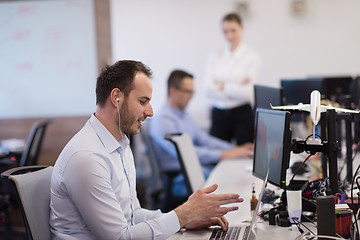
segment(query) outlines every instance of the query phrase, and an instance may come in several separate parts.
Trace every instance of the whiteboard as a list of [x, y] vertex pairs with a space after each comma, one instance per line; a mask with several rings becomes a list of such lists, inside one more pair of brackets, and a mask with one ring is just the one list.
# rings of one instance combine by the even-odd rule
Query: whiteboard
[[91, 114], [95, 109], [95, 91], [97, 72], [96, 43], [94, 8], [93, 1], [88, 0], [66, 1], [17, 1], [0, 3], [0, 118], [17, 118], [55, 116], [77, 116]]

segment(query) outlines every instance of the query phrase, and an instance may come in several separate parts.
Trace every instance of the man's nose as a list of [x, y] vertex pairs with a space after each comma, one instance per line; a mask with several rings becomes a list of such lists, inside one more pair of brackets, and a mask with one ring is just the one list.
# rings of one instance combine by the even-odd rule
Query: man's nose
[[152, 117], [153, 115], [153, 109], [151, 105], [152, 104], [148, 104], [148, 106], [146, 110], [145, 111], [146, 116], [148, 117]]

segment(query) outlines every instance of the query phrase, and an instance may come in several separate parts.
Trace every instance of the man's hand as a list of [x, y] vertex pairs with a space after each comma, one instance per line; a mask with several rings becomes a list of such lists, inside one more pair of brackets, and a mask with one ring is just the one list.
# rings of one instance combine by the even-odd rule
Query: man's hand
[[[220, 218], [230, 211], [234, 211], [239, 208], [236, 206], [226, 207], [222, 206], [224, 205], [232, 203], [242, 202], [244, 200], [237, 194], [212, 194], [217, 188], [217, 184], [212, 185], [212, 186], [198, 190], [190, 196], [188, 200], [183, 204], [176, 208], [175, 211], [178, 217], [181, 227], [183, 227], [191, 222], [195, 225], [197, 223], [204, 223], [204, 220], [208, 220], [215, 217]], [[190, 223], [190, 227], [192, 226]]]
[[185, 225], [185, 228], [190, 229], [196, 229], [207, 228], [211, 226], [215, 226], [216, 225], [221, 226], [221, 227], [225, 232], [228, 228], [228, 222], [224, 216], [223, 216], [219, 218], [217, 217], [215, 217], [203, 220], [195, 220]]
[[222, 152], [221, 157], [221, 159], [230, 159], [244, 157], [252, 157], [253, 155], [254, 147], [253, 143], [245, 143], [245, 144], [238, 146], [237, 146], [230, 150], [226, 150]]

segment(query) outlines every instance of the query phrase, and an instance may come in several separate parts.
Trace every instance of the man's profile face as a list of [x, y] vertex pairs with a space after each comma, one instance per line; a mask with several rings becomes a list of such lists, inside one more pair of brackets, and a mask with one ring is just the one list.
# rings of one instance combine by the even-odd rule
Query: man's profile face
[[130, 91], [129, 96], [125, 98], [120, 111], [121, 120], [120, 121], [120, 127], [123, 132], [127, 134], [135, 134], [139, 133], [139, 130], [142, 125], [142, 121], [143, 121], [148, 117], [153, 117], [153, 110], [150, 102], [152, 94], [152, 85], [149, 77], [142, 72], [138, 72], [134, 78], [134, 88]]
[[189, 77], [184, 77], [178, 89], [175, 89], [174, 93], [174, 97], [176, 104], [179, 109], [183, 109], [186, 108], [189, 102], [193, 96], [194, 90], [194, 85], [193, 78]]

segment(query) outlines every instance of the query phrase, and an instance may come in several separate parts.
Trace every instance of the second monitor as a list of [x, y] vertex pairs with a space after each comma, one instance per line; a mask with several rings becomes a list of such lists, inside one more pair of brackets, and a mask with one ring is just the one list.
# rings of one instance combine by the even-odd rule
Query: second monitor
[[254, 175], [264, 180], [268, 169], [269, 171], [268, 181], [273, 184], [282, 188], [286, 187], [286, 172], [289, 166], [291, 147], [290, 112], [275, 110], [270, 110], [258, 108], [256, 111], [255, 120], [255, 138], [254, 151], [253, 174]]

